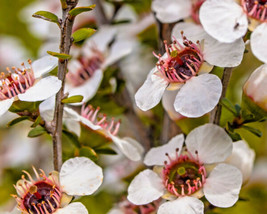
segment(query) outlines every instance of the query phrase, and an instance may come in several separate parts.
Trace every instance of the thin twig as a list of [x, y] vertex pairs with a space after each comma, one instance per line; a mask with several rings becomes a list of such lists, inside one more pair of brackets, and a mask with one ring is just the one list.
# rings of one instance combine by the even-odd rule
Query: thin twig
[[[225, 68], [223, 72], [222, 80], [222, 84], [223, 88], [222, 89], [222, 93], [220, 99], [225, 98], [227, 89], [231, 76], [233, 68]], [[210, 121], [212, 123], [219, 125], [221, 116], [222, 109], [222, 105], [219, 103], [218, 103], [214, 110], [211, 112]]]
[[[52, 136], [53, 144], [53, 157], [54, 169], [58, 171], [60, 170], [62, 163], [62, 127], [63, 109], [64, 105], [61, 102], [64, 96], [64, 92], [65, 78], [67, 70], [67, 66], [68, 60], [59, 59], [58, 68], [58, 78], [62, 81], [62, 85], [59, 91], [56, 96], [56, 100], [54, 118], [52, 122], [54, 129]], [[62, 9], [61, 33], [60, 49], [60, 53], [69, 54], [72, 43], [72, 36], [71, 38], [73, 24], [75, 19], [68, 14], [71, 9], [75, 8], [79, 0], [66, 0], [67, 7]]]

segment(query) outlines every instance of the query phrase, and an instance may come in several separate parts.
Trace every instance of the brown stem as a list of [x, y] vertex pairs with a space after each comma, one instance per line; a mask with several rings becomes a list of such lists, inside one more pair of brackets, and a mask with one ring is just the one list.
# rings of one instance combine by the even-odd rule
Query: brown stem
[[[226, 93], [227, 89], [231, 76], [233, 68], [225, 68], [223, 73], [222, 80], [221, 79], [223, 88], [222, 89], [222, 93], [220, 99], [220, 100], [226, 96]], [[210, 122], [215, 124], [219, 125], [221, 116], [222, 109], [222, 105], [219, 103], [218, 103], [214, 110], [211, 113], [210, 118]]]
[[[55, 127], [52, 134], [53, 146], [53, 156], [54, 170], [59, 171], [62, 164], [62, 127], [63, 109], [64, 105], [61, 102], [64, 96], [64, 92], [65, 78], [67, 70], [67, 66], [68, 60], [59, 59], [58, 68], [58, 78], [62, 81], [62, 85], [59, 91], [56, 96], [56, 102], [55, 107], [54, 118], [51, 124]], [[62, 9], [61, 33], [60, 49], [60, 53], [69, 54], [72, 43], [72, 36], [71, 38], [73, 24], [75, 19], [68, 14], [71, 9], [75, 8], [79, 0], [66, 0], [67, 7]]]

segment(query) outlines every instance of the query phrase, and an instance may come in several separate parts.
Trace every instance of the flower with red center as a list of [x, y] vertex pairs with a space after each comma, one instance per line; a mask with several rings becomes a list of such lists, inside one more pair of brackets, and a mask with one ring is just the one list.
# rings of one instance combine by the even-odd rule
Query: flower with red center
[[22, 213], [29, 214], [50, 214], [54, 213], [61, 214], [69, 214], [73, 213], [86, 214], [88, 213], [84, 205], [79, 202], [70, 203], [74, 195], [81, 196], [86, 195], [90, 195], [96, 191], [102, 183], [103, 177], [102, 169], [89, 159], [84, 157], [78, 157], [67, 160], [62, 166], [60, 173], [54, 171], [47, 176], [43, 170], [41, 170], [39, 175], [34, 167], [33, 168], [36, 177], [35, 181], [27, 171], [22, 171], [28, 176], [27, 180], [23, 174], [21, 180], [19, 180], [15, 186], [18, 195], [14, 195], [15, 198], [18, 204], [18, 208]]
[[11, 69], [7, 68], [8, 74], [2, 73], [0, 76], [0, 115], [4, 114], [7, 111], [14, 101], [18, 100], [32, 102], [44, 100], [56, 94], [61, 86], [61, 82], [58, 78], [54, 76], [50, 76], [42, 78], [42, 74], [43, 76], [52, 70], [57, 66], [57, 58], [46, 56], [32, 63], [29, 59], [29, 66], [27, 66], [23, 63], [21, 68], [12, 67]]
[[254, 55], [260, 60], [266, 63], [267, 61], [267, 55], [266, 51], [267, 47], [267, 0], [242, 0], [238, 1], [234, 0], [223, 0], [219, 1], [215, 0], [206, 0], [203, 4], [200, 9], [200, 20], [206, 32], [210, 35], [216, 39], [221, 42], [229, 43], [233, 42], [242, 37], [247, 33], [247, 29], [253, 31], [251, 35], [251, 48]]
[[106, 68], [119, 60], [130, 53], [132, 48], [132, 43], [128, 41], [122, 39], [116, 40], [112, 42], [114, 38], [116, 33], [116, 29], [111, 27], [104, 26], [99, 29], [94, 35], [87, 40], [82, 48], [81, 52], [81, 56], [71, 61], [68, 66], [69, 71], [67, 75], [66, 90], [70, 96], [79, 95], [83, 95], [83, 102], [74, 105], [80, 105], [88, 101], [94, 96], [97, 91], [99, 87], [103, 77], [103, 73]]
[[[149, 166], [155, 165], [154, 171], [147, 169], [139, 173], [132, 181], [128, 189], [128, 200], [137, 205], [147, 204], [161, 197], [168, 201], [161, 204], [157, 213], [161, 214], [176, 213], [178, 209], [180, 214], [187, 214], [189, 209], [192, 214], [200, 214], [204, 213], [204, 204], [198, 199], [204, 195], [212, 205], [220, 207], [229, 207], [236, 203], [242, 183], [242, 174], [236, 167], [221, 162], [225, 161], [232, 151], [232, 140], [221, 127], [211, 124], [206, 124], [195, 129], [189, 133], [185, 141], [186, 146], [183, 150], [184, 139], [183, 135], [178, 135], [170, 140], [168, 144], [156, 148], [152, 148], [145, 157], [144, 163]], [[211, 166], [213, 164], [212, 170], [206, 166]]]

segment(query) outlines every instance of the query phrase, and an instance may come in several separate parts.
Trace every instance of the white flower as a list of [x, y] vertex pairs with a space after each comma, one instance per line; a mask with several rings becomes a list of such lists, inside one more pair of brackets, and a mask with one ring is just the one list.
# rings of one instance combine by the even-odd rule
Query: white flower
[[[206, 198], [212, 205], [220, 207], [229, 207], [236, 203], [242, 183], [242, 175], [238, 168], [231, 165], [223, 163], [232, 151], [232, 140], [221, 127], [211, 124], [206, 124], [195, 129], [189, 133], [185, 141], [186, 146], [186, 150], [183, 150], [183, 145], [184, 139], [183, 135], [178, 135], [170, 140], [168, 144], [156, 148], [152, 148], [145, 157], [144, 163], [149, 166], [155, 165], [155, 172], [149, 169], [147, 169], [138, 174], [131, 183], [128, 189], [128, 200], [135, 204], [139, 205], [149, 203], [161, 197], [168, 200], [159, 207], [158, 214], [177, 213], [178, 209], [180, 214], [200, 214], [204, 213], [204, 204], [197, 198], [205, 195]], [[210, 172], [208, 167], [214, 164]]]
[[34, 167], [33, 169], [37, 178], [35, 181], [27, 171], [23, 171], [28, 177], [28, 181], [23, 175], [21, 180], [18, 181], [15, 187], [17, 191], [18, 196], [14, 196], [18, 204], [18, 209], [24, 214], [37, 213], [72, 214], [76, 213], [83, 214], [87, 214], [88, 212], [83, 204], [79, 202], [76, 202], [69, 204], [72, 198], [71, 196], [78, 196], [91, 195], [98, 189], [102, 182], [103, 178], [102, 169], [88, 158], [82, 157], [78, 157], [67, 160], [63, 165], [59, 173], [54, 171], [47, 176], [42, 169], [39, 175]]
[[[244, 43], [241, 39], [232, 44], [224, 44], [220, 43], [208, 36], [200, 26], [189, 23], [182, 23], [175, 26], [172, 35], [178, 38], [178, 34], [182, 31], [186, 35], [188, 34], [188, 39], [182, 35], [183, 41], [174, 39], [173, 43], [169, 46], [165, 45], [167, 53], [162, 56], [157, 56], [159, 60], [156, 67], [151, 71], [142, 87], [137, 92], [135, 96], [137, 105], [141, 110], [145, 111], [150, 109], [159, 103], [166, 89], [169, 90], [176, 90], [177, 94], [174, 103], [174, 109], [179, 113], [187, 117], [199, 117], [211, 111], [217, 104], [221, 95], [222, 87], [220, 79], [216, 76], [211, 74], [206, 74], [212, 70], [213, 65], [224, 67], [230, 67], [239, 65], [242, 59], [245, 47]], [[202, 41], [200, 44], [198, 41]]]
[[90, 38], [86, 41], [81, 51], [81, 56], [77, 59], [71, 61], [68, 66], [69, 71], [67, 75], [66, 90], [70, 96], [78, 95], [82, 95], [84, 97], [82, 102], [74, 105], [80, 105], [88, 101], [94, 96], [97, 91], [103, 77], [103, 71], [110, 65], [114, 63], [131, 52], [132, 46], [132, 42], [120, 39], [113, 42], [110, 48], [109, 45], [114, 38], [116, 33], [116, 29], [108, 26], [103, 26]]
[[61, 86], [61, 82], [58, 78], [54, 76], [42, 77], [57, 66], [57, 59], [48, 55], [33, 62], [33, 63], [29, 60], [30, 67], [26, 67], [23, 63], [23, 68], [12, 67], [13, 73], [8, 67], [7, 69], [9, 73], [5, 75], [6, 74], [1, 74], [0, 79], [0, 115], [3, 115], [7, 111], [14, 101], [18, 100], [32, 102], [44, 100], [52, 96], [58, 92]]
[[248, 28], [252, 31], [251, 38], [251, 48], [254, 55], [260, 60], [267, 63], [267, 51], [266, 53], [267, 45], [267, 2], [264, 0], [255, 1], [251, 0], [242, 0], [237, 2], [236, 0], [206, 0], [203, 4], [200, 9], [200, 20], [206, 32], [216, 39], [221, 42], [225, 42], [229, 43], [233, 42], [242, 37], [246, 34]]

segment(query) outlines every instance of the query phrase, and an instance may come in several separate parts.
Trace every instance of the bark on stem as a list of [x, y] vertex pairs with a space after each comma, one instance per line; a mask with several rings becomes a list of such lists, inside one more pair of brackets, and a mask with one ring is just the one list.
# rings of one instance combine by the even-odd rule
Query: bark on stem
[[[58, 78], [62, 81], [62, 85], [59, 91], [56, 96], [56, 102], [55, 107], [54, 118], [52, 123], [54, 128], [52, 135], [53, 145], [53, 156], [54, 170], [59, 171], [62, 164], [62, 127], [63, 109], [64, 105], [61, 102], [64, 96], [64, 92], [65, 78], [67, 70], [67, 66], [68, 60], [63, 60], [59, 59], [58, 66]], [[73, 24], [75, 19], [68, 14], [71, 9], [75, 8], [79, 0], [66, 0], [67, 7], [62, 9], [61, 32], [60, 53], [69, 54], [72, 43], [72, 36], [71, 38]]]
[[[231, 76], [233, 68], [225, 68], [223, 72], [222, 80], [222, 86], [223, 86], [222, 90], [222, 94], [221, 95], [220, 100], [226, 96], [226, 93], [227, 89]], [[212, 123], [219, 125], [221, 116], [222, 109], [222, 105], [219, 103], [218, 103], [214, 110], [211, 112], [210, 121]]]

